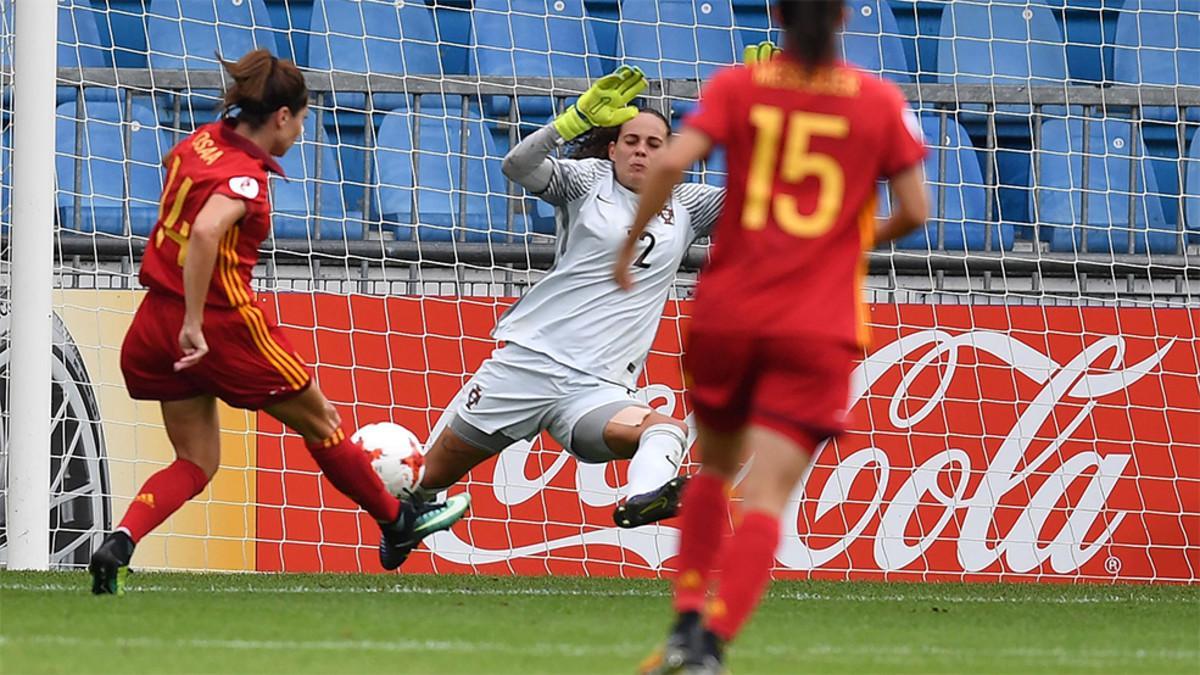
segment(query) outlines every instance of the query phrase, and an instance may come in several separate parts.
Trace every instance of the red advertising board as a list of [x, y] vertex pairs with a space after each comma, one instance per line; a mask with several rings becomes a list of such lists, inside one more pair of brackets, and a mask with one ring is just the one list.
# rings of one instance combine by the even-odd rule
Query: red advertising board
[[[1200, 566], [1200, 313], [1194, 310], [1012, 306], [876, 305], [872, 307], [873, 344], [856, 372], [851, 404], [852, 432], [817, 451], [816, 461], [784, 518], [784, 540], [777, 554], [777, 576], [826, 578], [1197, 581]], [[670, 569], [678, 535], [672, 523], [628, 532], [613, 527], [610, 514], [624, 478], [624, 465], [579, 465], [545, 437], [516, 446], [473, 471], [464, 486], [473, 496], [472, 516], [413, 555], [404, 571], [651, 576]], [[283, 294], [263, 297], [308, 362], [317, 364], [318, 381], [351, 426], [391, 419], [426, 437], [442, 410], [495, 345], [487, 335], [508, 301], [483, 298], [386, 298]], [[302, 443], [263, 415], [259, 422], [257, 497], [258, 569], [296, 571], [375, 571], [376, 526], [320, 478]], [[665, 412], [688, 419], [680, 363], [687, 305], [669, 305], [638, 394]]]

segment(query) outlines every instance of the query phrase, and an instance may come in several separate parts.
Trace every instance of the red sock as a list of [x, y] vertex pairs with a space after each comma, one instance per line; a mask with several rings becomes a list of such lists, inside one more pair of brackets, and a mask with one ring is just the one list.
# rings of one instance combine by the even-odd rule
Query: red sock
[[674, 587], [674, 607], [677, 612], [700, 611], [706, 602], [710, 574], [726, 533], [729, 528], [729, 507], [728, 482], [723, 478], [702, 471], [691, 478], [684, 489], [680, 513], [681, 525], [677, 572]]
[[152, 475], [143, 485], [126, 512], [118, 527], [127, 531], [130, 537], [135, 544], [164, 521], [184, 504], [202, 491], [210, 479], [200, 467], [188, 460], [176, 459], [172, 464]]
[[400, 501], [388, 492], [370, 464], [370, 459], [359, 444], [351, 441], [339, 427], [327, 440], [306, 446], [326, 477], [333, 486], [354, 501], [379, 522], [392, 522], [399, 516]]
[[716, 635], [726, 641], [732, 640], [758, 604], [770, 580], [770, 573], [779, 541], [779, 521], [777, 517], [763, 512], [748, 512], [728, 543], [728, 549], [718, 588], [717, 597], [709, 607], [708, 626]]

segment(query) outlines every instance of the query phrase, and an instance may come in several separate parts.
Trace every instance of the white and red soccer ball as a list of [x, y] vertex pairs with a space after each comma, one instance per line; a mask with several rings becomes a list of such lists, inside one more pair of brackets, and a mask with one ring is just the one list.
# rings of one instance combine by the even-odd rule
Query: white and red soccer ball
[[420, 481], [424, 473], [424, 457], [421, 443], [413, 433], [403, 426], [389, 422], [380, 422], [363, 426], [353, 435], [352, 440], [360, 443], [371, 459], [371, 466], [381, 479], [385, 487], [390, 493], [399, 497], [409, 493]]

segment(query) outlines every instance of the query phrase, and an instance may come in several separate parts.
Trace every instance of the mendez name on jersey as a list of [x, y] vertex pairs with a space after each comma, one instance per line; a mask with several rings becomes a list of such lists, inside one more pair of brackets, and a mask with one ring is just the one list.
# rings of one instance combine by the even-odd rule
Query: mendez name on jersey
[[636, 283], [632, 292], [622, 292], [613, 281], [611, 271], [637, 208], [638, 196], [617, 182], [610, 162], [601, 159], [557, 160], [549, 184], [539, 197], [567, 210], [567, 230], [560, 234], [560, 254], [552, 269], [501, 317], [492, 336], [544, 354], [565, 365], [633, 390], [657, 331], [664, 306], [678, 268], [692, 243], [708, 234], [722, 206], [724, 189], [701, 184], [684, 184], [676, 187], [667, 206], [652, 222], [641, 239], [632, 274]]

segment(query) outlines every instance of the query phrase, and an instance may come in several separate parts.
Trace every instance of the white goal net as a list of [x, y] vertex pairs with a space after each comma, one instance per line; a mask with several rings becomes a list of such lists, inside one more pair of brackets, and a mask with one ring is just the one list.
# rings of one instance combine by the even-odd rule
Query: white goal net
[[[786, 518], [777, 574], [845, 578], [1195, 581], [1200, 570], [1200, 271], [1200, 7], [1188, 0], [1077, 2], [852, 0], [843, 47], [848, 59], [901, 85], [925, 130], [934, 216], [925, 230], [870, 254], [867, 286], [873, 342], [855, 376], [852, 433], [821, 449]], [[448, 402], [495, 345], [488, 334], [500, 313], [552, 265], [565, 216], [503, 178], [500, 161], [515, 142], [553, 117], [596, 78], [625, 63], [642, 67], [652, 84], [639, 104], [663, 111], [678, 125], [708, 75], [740, 60], [743, 46], [775, 36], [762, 0], [59, 0], [57, 39], [55, 319], [51, 530], [53, 566], [82, 566], [102, 533], [114, 526], [145, 478], [174, 459], [156, 405], [129, 400], [118, 368], [121, 340], [142, 295], [135, 272], [158, 212], [163, 154], [198, 125], [219, 117], [219, 61], [264, 46], [304, 68], [314, 97], [302, 141], [281, 162], [289, 178], [273, 183], [274, 228], [256, 273], [259, 306], [283, 325], [350, 428], [390, 419], [425, 438]], [[301, 442], [265, 415], [222, 407], [223, 457], [214, 483], [139, 545], [134, 565], [145, 568], [282, 571], [375, 571], [376, 526], [321, 478]], [[511, 448], [460, 484], [474, 496], [473, 515], [414, 555], [406, 571], [650, 576], [670, 569], [677, 535], [673, 523], [622, 532], [610, 522], [626, 467], [577, 464], [546, 436]], [[680, 362], [694, 280], [707, 246], [699, 243], [681, 270], [638, 392], [651, 406], [690, 421]], [[0, 288], [7, 288], [11, 210], [12, 97], [12, 16], [26, 0], [2, 0]], [[724, 185], [724, 160], [715, 155], [687, 178]], [[8, 296], [0, 290], [0, 377], [7, 378]], [[0, 409], [21, 392], [5, 386]]]

